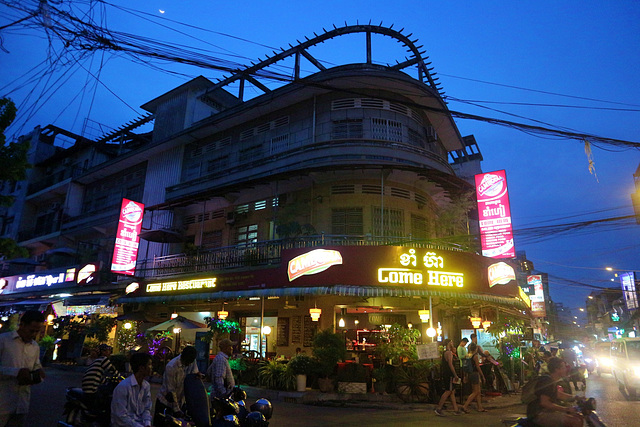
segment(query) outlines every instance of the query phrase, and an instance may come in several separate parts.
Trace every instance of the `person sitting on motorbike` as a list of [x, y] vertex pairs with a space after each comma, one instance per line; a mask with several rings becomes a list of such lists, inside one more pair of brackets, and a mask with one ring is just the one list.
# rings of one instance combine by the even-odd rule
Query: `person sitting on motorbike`
[[211, 398], [224, 398], [229, 396], [235, 385], [235, 383], [228, 359], [233, 355], [233, 347], [236, 343], [228, 339], [222, 339], [219, 344], [219, 348], [220, 350], [207, 370], [207, 376], [212, 383]]
[[559, 426], [572, 427], [582, 427], [583, 423], [582, 418], [573, 407], [561, 406], [561, 402], [575, 401], [575, 397], [558, 390], [558, 384], [566, 374], [566, 366], [564, 360], [552, 356], [547, 363], [549, 374], [541, 376], [537, 381], [535, 389], [536, 399], [527, 406], [527, 418], [532, 421], [534, 425], [541, 427], [555, 427]]
[[150, 427], [152, 419], [151, 414], [152, 403], [150, 389], [150, 383], [145, 379], [153, 373], [152, 358], [148, 353], [134, 353], [130, 359], [130, 363], [133, 374], [118, 384], [113, 393], [113, 398], [111, 406], [111, 427], [124, 427], [133, 426]]
[[104, 397], [100, 386], [106, 383], [107, 378], [121, 375], [118, 371], [112, 364], [109, 359], [112, 352], [112, 347], [106, 344], [101, 344], [98, 348], [98, 356], [89, 367], [83, 376], [82, 387], [85, 401], [91, 406], [103, 403]]

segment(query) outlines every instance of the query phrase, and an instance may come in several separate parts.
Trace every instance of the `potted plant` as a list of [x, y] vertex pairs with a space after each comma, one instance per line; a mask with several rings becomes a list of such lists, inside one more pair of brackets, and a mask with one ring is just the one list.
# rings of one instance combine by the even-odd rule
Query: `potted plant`
[[367, 389], [367, 376], [368, 372], [366, 367], [359, 363], [347, 363], [345, 366], [338, 370], [338, 374], [337, 378], [338, 382], [338, 391], [346, 393], [366, 393]]
[[334, 373], [337, 363], [341, 360], [343, 360], [346, 354], [346, 350], [343, 336], [333, 332], [330, 328], [317, 333], [314, 337], [312, 345], [312, 355], [317, 359], [316, 371], [318, 375], [318, 386], [321, 392], [329, 392], [333, 390], [333, 380], [329, 377]]
[[287, 368], [292, 374], [296, 376], [296, 391], [305, 391], [306, 387], [307, 375], [310, 375], [312, 372], [314, 363], [312, 357], [305, 355], [301, 354], [292, 358], [287, 364]]
[[394, 386], [395, 371], [397, 368], [389, 364], [385, 364], [380, 367], [373, 369], [372, 375], [374, 382], [374, 388], [375, 392], [382, 394], [387, 393], [395, 393], [395, 384]]
[[52, 359], [54, 346], [57, 339], [50, 335], [45, 335], [40, 341], [39, 343], [41, 351], [41, 361], [44, 366], [48, 365], [48, 364]]
[[292, 390], [295, 383], [295, 377], [287, 368], [287, 366], [275, 360], [271, 360], [269, 361], [265, 361], [258, 370], [258, 374], [260, 385], [270, 389], [279, 390]]

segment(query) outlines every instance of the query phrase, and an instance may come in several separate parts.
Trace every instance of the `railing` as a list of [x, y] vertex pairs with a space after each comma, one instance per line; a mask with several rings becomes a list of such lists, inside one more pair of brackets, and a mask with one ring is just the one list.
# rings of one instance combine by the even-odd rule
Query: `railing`
[[77, 177], [84, 173], [87, 170], [77, 166], [72, 167], [63, 169], [49, 176], [42, 180], [36, 182], [29, 185], [28, 189], [27, 194], [30, 195], [44, 189], [52, 186], [67, 179]]
[[200, 252], [194, 255], [178, 254], [156, 257], [152, 259], [141, 261], [137, 269], [137, 274], [148, 279], [165, 277], [216, 270], [220, 270], [279, 264], [281, 260], [281, 254], [284, 249], [321, 247], [326, 246], [381, 246], [385, 245], [402, 246], [412, 246], [422, 248], [461, 251], [466, 250], [459, 245], [447, 244], [439, 244], [420, 239], [413, 239], [409, 237], [353, 236], [339, 235], [315, 235], [284, 239], [265, 241], [239, 245], [217, 248]]

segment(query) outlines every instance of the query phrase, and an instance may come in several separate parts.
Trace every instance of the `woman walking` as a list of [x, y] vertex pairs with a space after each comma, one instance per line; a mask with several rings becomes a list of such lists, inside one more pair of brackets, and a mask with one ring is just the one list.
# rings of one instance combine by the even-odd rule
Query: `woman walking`
[[462, 407], [462, 411], [469, 414], [469, 404], [475, 400], [477, 403], [477, 412], [487, 412], [487, 410], [483, 408], [481, 396], [481, 385], [480, 381], [485, 382], [485, 378], [480, 367], [478, 355], [478, 346], [474, 343], [470, 343], [468, 351], [468, 358], [471, 360], [463, 363], [471, 363], [472, 367], [472, 372], [470, 373], [468, 378], [472, 388], [472, 392]]
[[442, 409], [447, 399], [450, 398], [456, 415], [460, 415], [455, 396], [455, 384], [460, 384], [460, 379], [455, 370], [455, 363], [457, 363], [456, 350], [451, 340], [445, 340], [445, 350], [442, 357], [441, 364], [441, 369], [442, 379], [445, 389], [444, 393], [442, 395], [437, 408], [435, 410], [436, 415], [440, 416], [444, 416]]

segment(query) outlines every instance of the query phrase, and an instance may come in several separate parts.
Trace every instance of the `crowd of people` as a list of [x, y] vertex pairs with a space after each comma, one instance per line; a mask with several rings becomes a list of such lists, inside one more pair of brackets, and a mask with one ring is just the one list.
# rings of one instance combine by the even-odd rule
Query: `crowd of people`
[[[185, 403], [184, 380], [188, 374], [194, 374], [212, 383], [211, 398], [228, 396], [235, 385], [228, 360], [236, 343], [224, 338], [219, 344], [220, 351], [205, 374], [199, 372], [196, 362], [196, 349], [192, 346], [185, 347], [180, 354], [166, 365], [160, 389], [156, 397], [154, 415], [151, 414], [152, 405], [151, 388], [147, 378], [153, 374], [152, 357], [149, 353], [140, 352], [132, 354], [129, 360], [131, 375], [119, 382], [113, 391], [110, 409], [112, 427], [163, 425], [164, 414], [180, 417]], [[40, 383], [46, 376], [40, 361], [40, 348], [36, 340], [46, 319], [40, 311], [27, 311], [21, 316], [17, 330], [0, 334], [0, 427], [24, 427], [28, 411], [32, 385]], [[112, 350], [110, 346], [103, 344], [98, 347], [98, 356], [91, 364], [83, 376], [82, 385], [84, 397], [89, 405], [96, 407], [108, 401], [103, 393], [103, 387], [109, 378], [121, 375], [109, 360]]]

